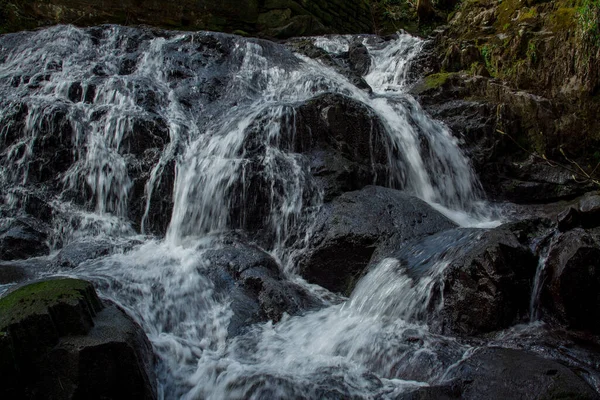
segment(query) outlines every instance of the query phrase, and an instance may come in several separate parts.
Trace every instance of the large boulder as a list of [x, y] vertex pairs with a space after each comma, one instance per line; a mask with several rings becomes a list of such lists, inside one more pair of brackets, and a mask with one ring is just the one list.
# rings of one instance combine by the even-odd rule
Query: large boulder
[[384, 184], [389, 176], [388, 159], [389, 143], [385, 127], [373, 110], [357, 101], [340, 94], [323, 94], [311, 100], [297, 108], [296, 134], [293, 149], [307, 156], [314, 175], [319, 179], [324, 190], [326, 202], [345, 192], [359, 189], [370, 184]]
[[231, 307], [233, 314], [228, 327], [229, 336], [234, 336], [242, 332], [245, 328], [254, 323], [269, 320], [277, 322], [281, 319], [284, 313], [294, 315], [321, 306], [321, 302], [300, 286], [286, 280], [274, 258], [256, 246], [240, 243], [230, 243], [221, 248], [207, 250], [204, 255], [209, 271], [209, 275], [215, 283], [217, 293], [232, 300]]
[[361, 190], [343, 194], [330, 203], [326, 204], [317, 216], [307, 252], [299, 263], [299, 273], [310, 282], [318, 284], [332, 291], [349, 294], [371, 258], [376, 248], [392, 236], [399, 242], [432, 234], [455, 227], [454, 223], [423, 201], [406, 193], [397, 190], [374, 186], [369, 186]]
[[123, 398], [152, 399], [157, 398], [154, 371], [154, 358], [150, 344], [140, 327], [115, 305], [101, 302], [90, 282], [72, 279], [53, 279], [24, 286], [0, 298], [0, 374], [5, 378], [0, 386], [1, 398], [64, 399], [89, 398]]
[[[444, 270], [439, 281], [440, 290], [434, 290], [428, 304], [430, 312], [427, 316], [428, 325], [435, 332], [447, 334], [474, 335], [506, 328], [517, 322], [525, 321], [528, 316], [532, 285], [537, 265], [537, 260], [528, 248], [522, 245], [510, 231], [499, 228], [485, 231], [469, 230], [464, 233], [475, 233], [474, 237], [463, 243]], [[435, 240], [454, 233], [445, 231], [430, 240]]]
[[231, 200], [230, 217], [234, 227], [253, 232], [262, 231], [270, 225], [271, 211], [283, 208], [290, 195], [301, 195], [304, 207], [317, 206], [321, 201], [321, 192], [326, 202], [345, 192], [359, 189], [371, 184], [386, 184], [390, 175], [388, 161], [388, 136], [384, 127], [374, 111], [360, 102], [340, 94], [323, 94], [299, 105], [282, 108], [279, 124], [281, 128], [279, 136], [275, 141], [270, 130], [273, 118], [271, 109], [265, 111], [249, 127], [239, 154], [245, 159], [243, 178], [234, 183], [230, 196]]
[[[454, 381], [453, 385], [455, 389], [449, 398], [476, 399], [599, 399], [598, 394], [581, 378], [573, 371], [567, 367], [555, 361], [546, 359], [532, 353], [519, 350], [500, 348], [481, 348], [449, 370], [446, 379]], [[460, 391], [460, 397], [456, 396], [456, 391]]]
[[553, 243], [546, 261], [546, 282], [542, 294], [542, 304], [563, 322], [576, 329], [587, 329], [600, 334], [600, 267], [598, 261], [600, 257], [600, 244], [596, 235], [578, 228], [563, 234]]
[[[377, 275], [377, 268], [386, 279], [378, 278], [380, 282], [375, 282], [377, 289], [369, 289], [389, 294], [409, 279], [406, 287], [396, 294], [395, 298], [384, 311], [406, 319], [426, 322], [432, 332], [453, 335], [475, 335], [502, 329], [524, 320], [528, 316], [531, 287], [537, 264], [536, 259], [527, 247], [523, 246], [509, 230], [499, 228], [488, 230], [459, 228], [445, 231], [422, 238], [403, 242], [392, 236], [388, 242], [380, 246], [371, 261], [369, 268], [372, 272], [365, 279]], [[395, 260], [395, 266], [388, 266], [387, 272], [385, 260]]]

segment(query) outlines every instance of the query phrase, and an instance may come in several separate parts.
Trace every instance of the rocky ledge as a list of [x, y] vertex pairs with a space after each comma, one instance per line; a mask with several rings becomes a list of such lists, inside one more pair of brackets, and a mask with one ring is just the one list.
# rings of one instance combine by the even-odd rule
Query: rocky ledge
[[27, 398], [40, 399], [122, 398], [124, 393], [131, 399], [157, 399], [154, 357], [150, 343], [140, 327], [120, 308], [113, 304], [99, 299], [91, 283], [77, 279], [62, 278], [37, 282], [18, 288], [0, 299], [0, 374], [3, 378], [0, 387], [0, 397], [7, 399]]

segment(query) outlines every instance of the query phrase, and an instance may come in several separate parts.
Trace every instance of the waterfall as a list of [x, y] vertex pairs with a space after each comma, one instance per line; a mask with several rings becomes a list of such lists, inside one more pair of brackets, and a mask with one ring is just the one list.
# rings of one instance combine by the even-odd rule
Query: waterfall
[[[324, 94], [338, 94], [362, 107], [383, 126], [386, 154], [360, 155], [372, 161], [384, 158], [386, 177], [373, 173], [372, 183], [401, 189], [424, 200], [461, 225], [493, 224], [481, 208], [481, 187], [448, 127], [430, 118], [411, 95], [409, 67], [424, 41], [403, 33], [389, 42], [367, 36], [359, 38], [371, 54], [371, 69], [364, 78], [373, 92], [361, 89], [335, 67], [272, 42], [209, 32], [179, 33], [110, 26], [86, 29], [62, 26], [31, 32], [0, 37], [0, 142], [0, 184], [4, 190], [3, 213], [19, 207], [14, 199], [34, 189], [54, 207], [53, 225], [56, 247], [78, 239], [119, 238], [131, 241], [133, 249], [82, 263], [76, 270], [62, 272], [92, 280], [102, 294], [123, 306], [145, 329], [160, 360], [158, 367], [160, 395], [164, 398], [392, 398], [407, 389], [426, 385], [438, 378], [469, 349], [452, 338], [431, 334], [418, 315], [448, 259], [436, 259], [427, 278], [415, 282], [395, 259], [385, 259], [371, 269], [348, 300], [311, 285], [286, 269], [285, 277], [321, 300], [323, 307], [295, 316], [284, 315], [278, 323], [260, 321], [233, 338], [228, 333], [233, 302], [214, 281], [210, 253], [232, 246], [230, 236], [249, 234], [284, 265], [292, 247], [299, 252], [310, 233], [313, 217], [325, 203], [326, 193], [307, 156], [298, 150], [300, 113], [304, 104]], [[347, 51], [354, 36], [305, 39], [334, 58]]]

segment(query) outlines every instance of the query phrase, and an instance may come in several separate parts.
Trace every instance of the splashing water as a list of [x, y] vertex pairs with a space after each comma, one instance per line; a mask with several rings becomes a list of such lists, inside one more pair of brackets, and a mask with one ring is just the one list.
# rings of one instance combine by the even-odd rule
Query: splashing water
[[[145, 329], [160, 359], [158, 369], [160, 393], [162, 398], [392, 398], [405, 390], [433, 383], [469, 349], [455, 340], [431, 334], [416, 316], [448, 260], [437, 258], [426, 277], [415, 282], [395, 259], [385, 259], [369, 271], [349, 300], [337, 297], [294, 276], [287, 277], [321, 299], [326, 307], [274, 323], [254, 324], [240, 336], [228, 336], [232, 299], [221, 294], [209, 276], [208, 250], [224, 247], [217, 237], [224, 232], [258, 226], [269, 238], [269, 250], [284, 261], [290, 237], [301, 243], [310, 233], [310, 219], [325, 200], [323, 190], [314, 179], [305, 156], [294, 151], [298, 106], [324, 93], [340, 93], [369, 108], [381, 122], [387, 134], [388, 185], [412, 192], [464, 226], [491, 223], [481, 211], [479, 185], [450, 131], [442, 124], [429, 118], [408, 92], [410, 62], [420, 51], [423, 41], [405, 34], [390, 43], [364, 38], [373, 62], [365, 81], [374, 89], [372, 95], [358, 88], [335, 69], [270, 42], [212, 33], [160, 33], [113, 26], [85, 30], [61, 27], [3, 37], [0, 69], [3, 149], [0, 185], [12, 188], [4, 203], [8, 209], [18, 207], [13, 198], [33, 185], [54, 183], [43, 195], [50, 197], [62, 218], [54, 219], [56, 244], [88, 237], [129, 237], [144, 242], [130, 251], [84, 262], [72, 274], [95, 281], [101, 293], [125, 307]], [[153, 217], [171, 213], [164, 241], [135, 235], [136, 226], [144, 233], [152, 232]], [[353, 38], [344, 36], [309, 40], [330, 53], [346, 52]], [[60, 144], [69, 142], [73, 151], [40, 156], [40, 151], [62, 151]], [[170, 173], [174, 177], [171, 190], [163, 191]], [[172, 208], [161, 208], [165, 198], [172, 198]]]

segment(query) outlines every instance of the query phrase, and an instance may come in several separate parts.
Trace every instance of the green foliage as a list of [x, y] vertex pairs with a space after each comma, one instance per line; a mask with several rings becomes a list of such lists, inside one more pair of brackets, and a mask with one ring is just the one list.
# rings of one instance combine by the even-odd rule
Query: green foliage
[[491, 46], [486, 44], [480, 48], [480, 51], [485, 63], [487, 69], [493, 77], [496, 73], [496, 69], [493, 64], [492, 61], [492, 54], [493, 50]]
[[577, 9], [579, 26], [584, 38], [592, 44], [596, 46], [600, 47], [600, 0], [583, 0], [581, 6]]
[[528, 59], [533, 63], [535, 63], [537, 60], [537, 55], [536, 46], [535, 42], [531, 41], [528, 44], [527, 52], [526, 53]]

